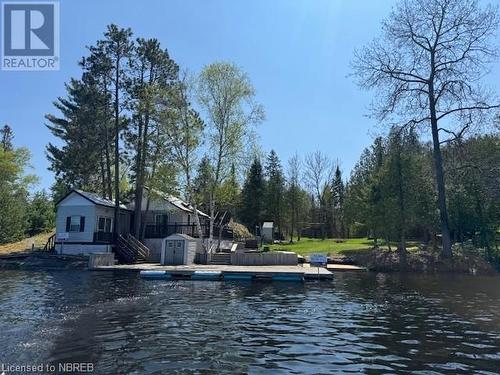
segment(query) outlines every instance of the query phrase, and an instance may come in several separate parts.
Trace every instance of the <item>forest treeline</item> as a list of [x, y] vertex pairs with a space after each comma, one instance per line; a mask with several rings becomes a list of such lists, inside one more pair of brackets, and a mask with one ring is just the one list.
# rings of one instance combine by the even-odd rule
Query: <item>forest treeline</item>
[[14, 146], [14, 132], [10, 126], [4, 125], [0, 130], [0, 206], [2, 210], [0, 216], [0, 244], [14, 242], [26, 237], [54, 229], [55, 215], [52, 199], [44, 190], [30, 193], [37, 180], [35, 175], [28, 173], [31, 155], [28, 149]]
[[[369, 237], [381, 241], [391, 249], [391, 243], [398, 249], [406, 249], [406, 241], [418, 242], [429, 249], [440, 249], [442, 244], [433, 161], [432, 142], [422, 141], [416, 131], [393, 127], [386, 137], [377, 137], [371, 146], [363, 151], [349, 178], [344, 179], [339, 165], [320, 152], [307, 155], [301, 160], [297, 155], [288, 160], [287, 168], [283, 168], [275, 152], [271, 151], [263, 166], [258, 158], [254, 161], [243, 184], [238, 205], [234, 207], [237, 217], [251, 229], [265, 220], [274, 221], [285, 240], [300, 240], [301, 233], [326, 238]], [[498, 239], [500, 224], [500, 137], [496, 134], [484, 134], [449, 143], [443, 149], [443, 158], [447, 181], [446, 188], [451, 236], [454, 243], [470, 242], [473, 246], [485, 250], [484, 254], [489, 260], [497, 262], [499, 258]]]

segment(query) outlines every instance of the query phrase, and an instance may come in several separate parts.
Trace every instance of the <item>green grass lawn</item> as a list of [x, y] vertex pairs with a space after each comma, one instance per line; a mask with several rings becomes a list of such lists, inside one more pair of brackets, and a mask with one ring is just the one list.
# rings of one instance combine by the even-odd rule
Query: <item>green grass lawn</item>
[[[359, 238], [342, 240], [345, 242], [336, 242], [339, 240], [333, 239], [325, 239], [325, 240], [309, 238], [303, 238], [298, 242], [296, 241], [292, 244], [287, 243], [270, 245], [270, 250], [292, 251], [302, 255], [308, 255], [312, 253], [320, 253], [334, 255], [348, 255], [350, 252], [362, 250], [370, 250], [373, 246], [373, 240], [369, 240], [368, 238]], [[418, 244], [409, 241], [407, 244], [408, 250]], [[390, 243], [394, 250], [397, 245]], [[382, 248], [387, 248], [387, 246], [379, 246]]]
[[296, 241], [292, 244], [287, 243], [270, 245], [270, 250], [292, 251], [302, 255], [308, 255], [312, 253], [321, 253], [333, 255], [340, 255], [347, 254], [351, 251], [362, 250], [370, 250], [373, 246], [373, 241], [366, 238], [346, 239], [345, 242], [338, 242], [334, 239], [324, 239], [326, 240], [307, 238], [303, 238], [298, 242]]

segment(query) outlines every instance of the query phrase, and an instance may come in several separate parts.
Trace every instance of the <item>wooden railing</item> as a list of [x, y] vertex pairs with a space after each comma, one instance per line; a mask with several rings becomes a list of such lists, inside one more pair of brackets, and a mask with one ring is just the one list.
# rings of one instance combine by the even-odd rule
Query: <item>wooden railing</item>
[[146, 260], [149, 258], [150, 250], [143, 244], [130, 234], [123, 235], [119, 234], [115, 243], [114, 250], [118, 258], [121, 263], [134, 263], [141, 260]]
[[[188, 235], [195, 238], [199, 237], [198, 229], [194, 223], [188, 224], [172, 224], [166, 225], [146, 224], [145, 231], [145, 238], [164, 238], [176, 233]], [[222, 238], [233, 238], [233, 231], [225, 225], [222, 228]], [[209, 224], [205, 224], [201, 226], [203, 235], [206, 239], [209, 235]], [[215, 238], [219, 236], [220, 227], [214, 225], [213, 235]]]
[[136, 254], [133, 249], [129, 246], [128, 242], [120, 235], [117, 238], [114, 248], [114, 252], [116, 253], [118, 260], [121, 263], [129, 264], [137, 262], [136, 261]]
[[[186, 234], [192, 237], [199, 237], [198, 229], [194, 223], [173, 223], [175, 224], [162, 225], [150, 224], [146, 224], [145, 231], [145, 238], [164, 238], [176, 233]], [[201, 225], [202, 231], [204, 237], [208, 237], [209, 231], [209, 225]]]
[[46, 251], [51, 252], [55, 251], [55, 239], [56, 235], [54, 234], [48, 238], [48, 239], [45, 245], [43, 250]]
[[135, 237], [130, 234], [126, 234], [126, 239], [135, 247], [138, 254], [140, 258], [144, 259], [148, 259], [150, 255], [150, 249], [141, 242], [135, 238]]

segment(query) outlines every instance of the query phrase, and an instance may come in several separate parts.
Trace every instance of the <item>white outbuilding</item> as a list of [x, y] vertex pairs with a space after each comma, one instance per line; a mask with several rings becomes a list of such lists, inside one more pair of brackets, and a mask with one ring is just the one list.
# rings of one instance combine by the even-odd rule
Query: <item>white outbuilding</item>
[[274, 239], [274, 223], [272, 222], [264, 222], [262, 226], [262, 232], [261, 230], [262, 239], [264, 243], [272, 243]]
[[194, 262], [198, 241], [194, 238], [185, 234], [180, 234], [173, 234], [165, 238], [162, 243], [161, 259], [160, 262], [163, 265], [182, 265], [193, 264]]

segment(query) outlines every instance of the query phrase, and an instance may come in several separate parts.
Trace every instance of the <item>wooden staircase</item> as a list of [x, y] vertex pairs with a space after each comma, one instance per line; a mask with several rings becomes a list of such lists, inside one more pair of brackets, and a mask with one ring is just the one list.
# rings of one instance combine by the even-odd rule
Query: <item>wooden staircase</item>
[[119, 263], [125, 264], [129, 264], [145, 262], [149, 259], [150, 249], [143, 244], [133, 236], [130, 234], [122, 235], [124, 234], [119, 234], [115, 243], [113, 250], [117, 258]]
[[210, 257], [209, 264], [214, 265], [231, 265], [231, 253], [223, 252], [219, 252], [215, 253], [212, 253]]

